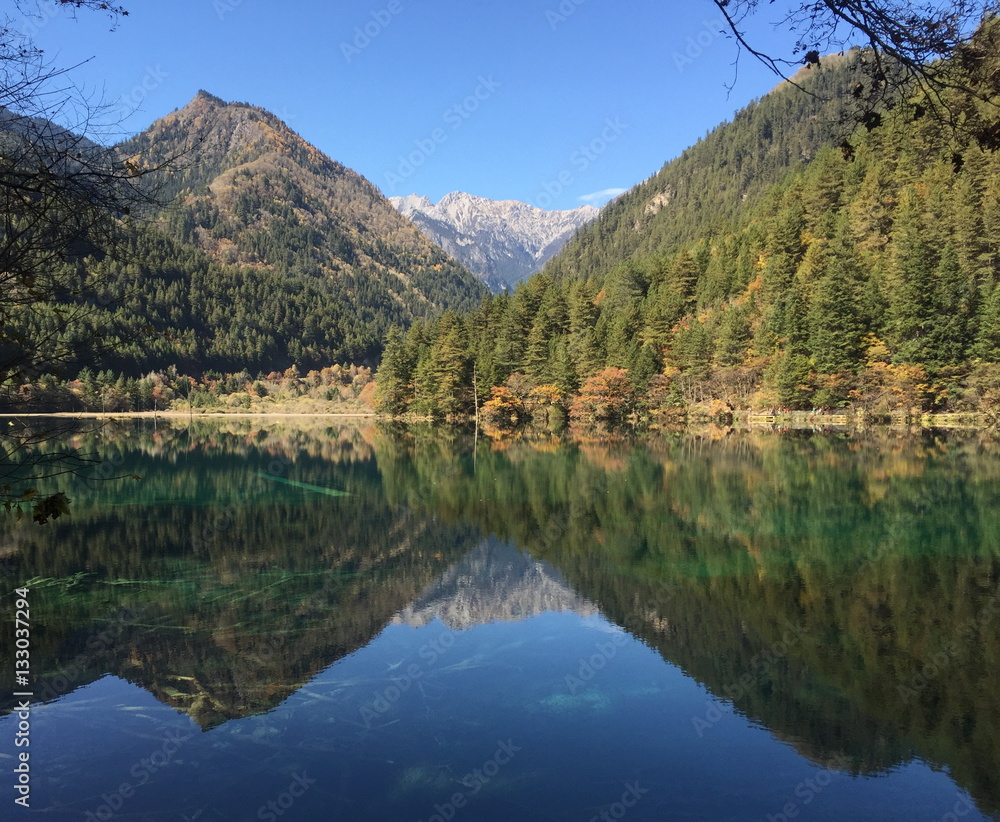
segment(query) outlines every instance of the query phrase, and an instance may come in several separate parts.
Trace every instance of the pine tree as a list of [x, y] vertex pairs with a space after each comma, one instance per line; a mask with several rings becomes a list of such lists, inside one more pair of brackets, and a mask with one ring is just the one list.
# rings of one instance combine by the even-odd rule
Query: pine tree
[[981, 249], [976, 275], [980, 287], [992, 286], [993, 283], [1000, 282], [1000, 152], [992, 152], [987, 163], [988, 172], [981, 207], [982, 222]]
[[836, 236], [823, 252], [823, 273], [815, 288], [808, 315], [809, 349], [815, 369], [821, 373], [834, 373], [856, 367], [860, 353], [864, 329], [860, 306], [860, 272], [851, 246], [846, 222], [841, 220]]
[[714, 246], [704, 275], [699, 280], [697, 284], [697, 305], [702, 309], [718, 304], [730, 295], [733, 287], [733, 281], [737, 275], [737, 265], [732, 242], [724, 242]]
[[[696, 286], [700, 276], [701, 270], [698, 262], [688, 249], [684, 249], [677, 254], [669, 272], [668, 277], [685, 304], [693, 303], [694, 299]], [[706, 263], [710, 259], [707, 246], [703, 246], [702, 250]]]
[[641, 336], [644, 342], [648, 342], [661, 348], [667, 345], [671, 337], [674, 327], [683, 315], [686, 301], [679, 289], [672, 282], [663, 282], [648, 293], [644, 307], [645, 323]]
[[543, 313], [539, 312], [535, 319], [528, 337], [523, 360], [523, 372], [535, 382], [542, 383], [550, 381], [549, 369], [551, 364], [550, 345], [553, 336], [553, 332]]
[[752, 337], [749, 320], [749, 310], [747, 305], [734, 303], [726, 306], [722, 313], [716, 332], [715, 351], [715, 358], [719, 365], [727, 367], [738, 366], [745, 360]]
[[968, 279], [962, 270], [954, 246], [949, 242], [943, 249], [934, 277], [934, 321], [929, 327], [926, 346], [928, 362], [941, 366], [958, 364], [964, 361], [970, 341], [970, 325], [972, 318], [972, 301]]
[[606, 311], [602, 312], [601, 325], [605, 332], [606, 365], [610, 367], [628, 368], [637, 355], [641, 345], [638, 330], [641, 326], [641, 317], [638, 304], [632, 303], [614, 312]]
[[540, 384], [551, 382], [553, 377], [551, 368], [556, 339], [565, 332], [569, 324], [569, 314], [567, 304], [560, 288], [550, 284], [541, 300], [528, 337], [523, 364], [525, 374]]
[[470, 379], [466, 372], [469, 364], [466, 348], [466, 336], [460, 320], [453, 312], [445, 312], [435, 325], [435, 336], [425, 359], [418, 364], [415, 376], [416, 385], [414, 407], [418, 412], [436, 417], [452, 416], [466, 410], [470, 400], [466, 395]]
[[876, 162], [870, 165], [858, 192], [847, 209], [850, 215], [852, 237], [862, 254], [878, 254], [888, 245], [892, 223], [890, 205], [892, 198], [892, 193], [881, 165]]
[[994, 285], [987, 293], [980, 310], [979, 317], [979, 329], [973, 351], [975, 356], [984, 361], [994, 363], [1000, 363], [1000, 285]]
[[663, 365], [660, 350], [650, 344], [645, 344], [638, 349], [630, 364], [628, 371], [634, 388], [638, 391], [643, 391], [651, 379], [661, 371]]
[[376, 402], [377, 408], [387, 414], [396, 415], [406, 413], [413, 399], [413, 389], [415, 358], [416, 352], [407, 348], [400, 329], [393, 325], [388, 334], [382, 359], [376, 374]]
[[713, 348], [711, 338], [707, 329], [701, 321], [696, 318], [689, 318], [682, 323], [676, 333], [671, 352], [673, 360], [680, 369], [695, 376], [704, 376], [708, 371], [710, 367]]
[[921, 205], [915, 188], [909, 187], [903, 190], [901, 202], [893, 228], [889, 274], [888, 311], [888, 340], [895, 353], [895, 362], [919, 364], [928, 362], [927, 336], [934, 317], [933, 292], [933, 273], [935, 266], [932, 252], [925, 239]]
[[808, 358], [804, 355], [790, 352], [782, 352], [772, 362], [765, 374], [765, 382], [774, 390], [777, 400], [782, 406], [790, 408], [801, 408], [808, 405], [812, 395], [812, 389], [809, 383], [810, 365]]
[[595, 303], [594, 293], [587, 283], [581, 281], [573, 284], [569, 291], [568, 305], [569, 317], [569, 334], [567, 346], [569, 356], [576, 374], [582, 377], [593, 373], [597, 370], [601, 356], [595, 341], [595, 327], [599, 311]]
[[784, 350], [804, 355], [808, 352], [808, 339], [809, 335], [808, 320], [808, 302], [807, 289], [801, 278], [797, 276], [793, 281], [783, 302], [785, 308], [784, 315], [783, 336]]
[[580, 384], [580, 377], [574, 365], [570, 352], [567, 338], [563, 336], [555, 344], [551, 367], [551, 381], [562, 391], [567, 394], [571, 394], [577, 390]]
[[806, 172], [802, 197], [804, 215], [807, 225], [816, 226], [825, 213], [835, 210], [839, 207], [844, 183], [844, 167], [846, 163], [842, 152], [827, 145], [819, 151]]

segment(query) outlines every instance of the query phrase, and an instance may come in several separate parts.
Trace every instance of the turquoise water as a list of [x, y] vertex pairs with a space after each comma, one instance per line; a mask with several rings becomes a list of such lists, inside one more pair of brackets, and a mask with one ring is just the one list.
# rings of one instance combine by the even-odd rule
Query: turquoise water
[[[31, 809], [13, 804], [17, 724], [11, 664], [0, 678], [3, 817], [55, 820], [728, 820], [968, 820], [1000, 818], [1000, 721], [995, 714], [1000, 678], [1000, 563], [997, 452], [988, 440], [961, 438], [894, 439], [733, 434], [719, 442], [684, 438], [637, 444], [479, 443], [432, 434], [347, 427], [298, 431], [239, 424], [163, 430], [162, 424], [82, 435], [78, 442], [142, 481], [123, 484], [71, 480], [73, 515], [45, 527], [0, 525], [4, 590], [28, 584], [32, 611]], [[10, 630], [0, 646], [3, 660], [15, 657]]]

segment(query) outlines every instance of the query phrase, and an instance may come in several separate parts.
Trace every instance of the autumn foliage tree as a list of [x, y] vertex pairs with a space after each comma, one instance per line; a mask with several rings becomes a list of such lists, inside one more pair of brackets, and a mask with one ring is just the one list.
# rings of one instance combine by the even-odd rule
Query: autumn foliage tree
[[490, 399], [483, 404], [481, 411], [482, 418], [486, 424], [504, 430], [514, 428], [525, 420], [525, 406], [521, 399], [507, 386], [493, 386], [490, 390]]
[[609, 423], [618, 423], [624, 421], [636, 408], [636, 395], [627, 371], [617, 367], [608, 367], [588, 378], [571, 404], [570, 415], [573, 420], [596, 420]]

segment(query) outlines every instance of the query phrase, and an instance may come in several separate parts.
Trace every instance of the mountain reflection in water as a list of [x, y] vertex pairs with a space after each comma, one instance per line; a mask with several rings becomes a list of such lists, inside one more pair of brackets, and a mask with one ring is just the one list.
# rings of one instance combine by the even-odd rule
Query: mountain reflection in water
[[[32, 805], [50, 819], [86, 819], [121, 800], [121, 815], [137, 819], [269, 819], [268, 802], [290, 796], [287, 818], [430, 819], [451, 813], [477, 819], [586, 819], [623, 808], [631, 819], [904, 819], [983, 818], [1000, 812], [1000, 721], [995, 714], [1000, 678], [999, 446], [989, 438], [734, 434], [721, 440], [675, 437], [639, 444], [480, 443], [430, 432], [342, 426], [287, 429], [253, 420], [172, 427], [141, 422], [77, 435], [74, 442], [141, 483], [73, 482], [73, 515], [44, 527], [0, 523], [4, 592], [30, 580], [35, 694], [33, 753], [37, 774]], [[16, 705], [12, 665], [0, 671], [0, 698], [6, 714]], [[0, 719], [0, 755], [15, 756], [13, 715]], [[13, 636], [0, 638], [3, 659], [13, 659]], [[137, 766], [159, 750], [163, 768]], [[126, 782], [135, 796], [114, 797]]]

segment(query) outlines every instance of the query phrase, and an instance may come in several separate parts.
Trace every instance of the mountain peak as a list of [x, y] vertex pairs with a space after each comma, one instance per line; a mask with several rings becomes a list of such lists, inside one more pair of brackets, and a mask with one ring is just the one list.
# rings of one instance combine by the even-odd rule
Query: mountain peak
[[404, 216], [408, 217], [414, 212], [430, 210], [434, 208], [433, 202], [428, 198], [414, 193], [404, 197], [398, 197], [390, 198], [391, 201]]
[[571, 238], [577, 229], [597, 216], [600, 210], [590, 205], [570, 210], [547, 211], [517, 200], [497, 201], [460, 191], [448, 193], [435, 205], [428, 198], [416, 195], [389, 198], [391, 202], [429, 238], [485, 281], [496, 292], [532, 275]]
[[261, 107], [248, 102], [238, 101], [227, 101], [201, 88], [182, 111], [190, 109], [248, 109], [270, 118], [279, 119], [276, 115]]
[[191, 102], [192, 104], [201, 101], [206, 101], [218, 105], [226, 105], [227, 103], [220, 98], [203, 89], [199, 89], [199, 90]]
[[160, 219], [179, 241], [192, 244], [219, 262], [296, 278], [325, 293], [336, 294], [344, 306], [354, 305], [366, 323], [372, 318], [364, 355], [373, 356], [390, 324], [401, 324], [441, 308], [471, 308], [484, 294], [483, 286], [406, 221], [366, 178], [337, 162], [306, 141], [271, 112], [248, 103], [227, 103], [202, 90], [183, 108], [159, 119], [123, 148], [157, 163], [166, 158], [181, 158], [160, 180], [160, 196], [174, 204]]

